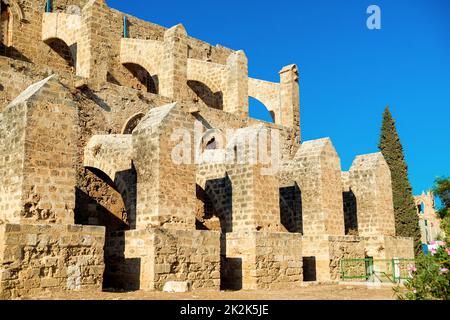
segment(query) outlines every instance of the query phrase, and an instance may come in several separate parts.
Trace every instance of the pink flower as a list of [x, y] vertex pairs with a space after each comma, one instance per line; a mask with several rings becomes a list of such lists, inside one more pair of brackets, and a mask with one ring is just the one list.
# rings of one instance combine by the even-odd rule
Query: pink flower
[[436, 254], [437, 250], [434, 248], [433, 247], [430, 251], [432, 255]]
[[408, 271], [412, 272], [416, 272], [417, 271], [416, 267], [412, 265], [408, 265]]
[[413, 288], [413, 293], [416, 294], [417, 292], [416, 288]]
[[447, 249], [447, 253], [450, 257], [450, 248]]
[[440, 271], [441, 274], [444, 274], [448, 272], [450, 270], [447, 268], [441, 268]]

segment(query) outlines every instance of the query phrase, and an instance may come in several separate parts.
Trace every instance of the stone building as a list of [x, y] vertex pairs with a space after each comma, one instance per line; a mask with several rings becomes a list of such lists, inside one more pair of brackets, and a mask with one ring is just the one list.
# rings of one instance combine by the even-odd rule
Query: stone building
[[[358, 156], [348, 172], [342, 172], [339, 157], [329, 138], [302, 142], [300, 122], [299, 73], [297, 65], [288, 65], [280, 70], [278, 83], [249, 78], [246, 53], [192, 39], [181, 24], [167, 28], [143, 21], [110, 8], [101, 0], [1, 0], [0, 123], [0, 297], [7, 298], [38, 294], [43, 291], [122, 289], [161, 290], [167, 282], [189, 282], [194, 290], [296, 288], [304, 281], [339, 281], [339, 261], [344, 258], [408, 258], [413, 256], [412, 239], [395, 237], [390, 171], [382, 155], [378, 153]], [[248, 118], [249, 96], [261, 100], [274, 118], [273, 124]], [[270, 162], [252, 161], [266, 144]], [[180, 154], [182, 161], [175, 161], [174, 153], [190, 141]]]
[[440, 226], [440, 220], [435, 209], [435, 201], [433, 193], [429, 190], [427, 193], [423, 192], [420, 196], [415, 196], [415, 202], [419, 219], [419, 223], [421, 234], [422, 244], [429, 244], [433, 242], [438, 240], [439, 237], [443, 235]]

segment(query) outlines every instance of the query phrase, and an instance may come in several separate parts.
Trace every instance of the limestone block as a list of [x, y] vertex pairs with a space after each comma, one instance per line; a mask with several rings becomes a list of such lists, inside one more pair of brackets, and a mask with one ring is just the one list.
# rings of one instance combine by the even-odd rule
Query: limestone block
[[191, 290], [192, 285], [191, 284], [189, 281], [169, 281], [165, 283], [163, 289], [164, 292], [177, 293], [181, 293], [190, 292]]

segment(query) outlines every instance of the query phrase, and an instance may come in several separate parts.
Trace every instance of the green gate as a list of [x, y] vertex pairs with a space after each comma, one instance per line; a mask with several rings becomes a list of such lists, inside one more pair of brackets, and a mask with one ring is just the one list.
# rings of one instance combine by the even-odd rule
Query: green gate
[[377, 281], [380, 282], [385, 282], [398, 283], [409, 278], [410, 278], [411, 269], [415, 264], [414, 259], [385, 259], [375, 260], [370, 257], [363, 259], [342, 259], [340, 262], [340, 270], [341, 280], [346, 281], [357, 281], [355, 280], [373, 282]]

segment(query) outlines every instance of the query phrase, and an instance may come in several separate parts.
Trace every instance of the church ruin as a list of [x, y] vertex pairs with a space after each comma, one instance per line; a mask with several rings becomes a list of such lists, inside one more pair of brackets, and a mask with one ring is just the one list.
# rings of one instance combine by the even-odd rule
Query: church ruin
[[[382, 155], [378, 153], [357, 156], [348, 172], [342, 172], [339, 157], [329, 138], [302, 142], [300, 120], [299, 72], [296, 65], [288, 65], [280, 70], [278, 83], [249, 78], [246, 53], [192, 39], [181, 24], [168, 28], [143, 21], [108, 7], [104, 0], [1, 0], [0, 101], [0, 297], [6, 299], [50, 291], [119, 289], [132, 290], [162, 290], [167, 282], [189, 282], [194, 290], [263, 290], [295, 288], [307, 281], [339, 281], [339, 263], [341, 259], [372, 257], [383, 259], [414, 257], [412, 239], [395, 237], [390, 171]], [[262, 136], [266, 131], [275, 132], [279, 143], [271, 145], [270, 154], [281, 154], [276, 173], [264, 174], [267, 164], [248, 160], [255, 150], [239, 147], [239, 141], [247, 139], [250, 133]], [[172, 136], [177, 129], [192, 139], [193, 153], [199, 151], [212, 161], [175, 163], [173, 153], [181, 142]], [[262, 101], [275, 121], [270, 123], [248, 118], [249, 96]], [[231, 139], [225, 133], [229, 128], [236, 131]], [[235, 154], [235, 159], [224, 159], [223, 154]], [[197, 138], [199, 123], [203, 133]], [[237, 161], [239, 151], [244, 161]]]

